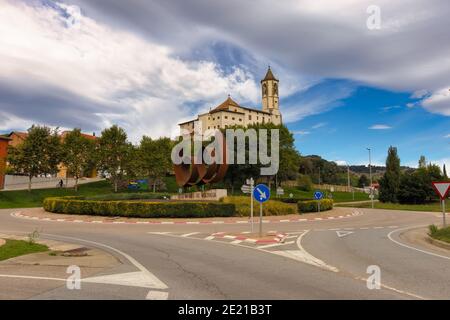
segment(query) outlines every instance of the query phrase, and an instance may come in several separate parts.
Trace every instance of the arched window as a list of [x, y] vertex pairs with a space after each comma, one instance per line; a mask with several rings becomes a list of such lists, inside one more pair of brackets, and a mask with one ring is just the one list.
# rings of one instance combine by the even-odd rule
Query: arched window
[[262, 88], [263, 92], [263, 96], [266, 96], [267, 94], [267, 85], [268, 84], [264, 83]]
[[275, 82], [273, 86], [274, 95], [278, 95], [278, 86], [276, 82]]

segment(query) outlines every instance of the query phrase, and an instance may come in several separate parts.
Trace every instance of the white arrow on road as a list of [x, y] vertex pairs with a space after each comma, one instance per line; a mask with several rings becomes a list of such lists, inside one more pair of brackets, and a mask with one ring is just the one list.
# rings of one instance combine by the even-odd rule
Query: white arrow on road
[[355, 232], [349, 231], [336, 231], [337, 235], [339, 238], [344, 237], [353, 233]]
[[267, 197], [265, 192], [262, 192], [258, 187], [257, 190], [260, 194], [260, 199], [266, 199], [266, 197]]

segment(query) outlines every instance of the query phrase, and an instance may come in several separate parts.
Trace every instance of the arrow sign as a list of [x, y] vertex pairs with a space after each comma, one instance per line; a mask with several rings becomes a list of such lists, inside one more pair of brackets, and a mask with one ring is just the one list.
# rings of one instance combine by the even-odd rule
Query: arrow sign
[[261, 203], [265, 202], [266, 201], [270, 198], [270, 192], [269, 188], [265, 185], [264, 184], [260, 184], [256, 186], [253, 192], [253, 196], [255, 199], [257, 201]]
[[355, 232], [349, 231], [336, 231], [337, 235], [339, 238], [344, 237], [353, 233]]
[[447, 197], [450, 191], [450, 182], [432, 182], [432, 184], [436, 192], [439, 196], [441, 200], [445, 200]]

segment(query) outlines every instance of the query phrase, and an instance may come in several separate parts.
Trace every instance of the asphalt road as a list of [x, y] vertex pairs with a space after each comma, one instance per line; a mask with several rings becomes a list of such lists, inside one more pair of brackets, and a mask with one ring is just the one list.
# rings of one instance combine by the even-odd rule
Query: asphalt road
[[[284, 243], [279, 245], [258, 245], [223, 239], [209, 239], [209, 235], [218, 231], [235, 232], [248, 231], [249, 224], [197, 225], [149, 225], [95, 224], [30, 220], [10, 216], [15, 210], [0, 210], [0, 233], [28, 234], [36, 229], [41, 231], [41, 237], [82, 244], [106, 250], [120, 259], [123, 263], [96, 278], [83, 279], [81, 290], [67, 290], [64, 275], [56, 279], [30, 278], [13, 270], [0, 275], [0, 291], [9, 290], [11, 299], [18, 298], [14, 293], [26, 291], [30, 299], [245, 299], [450, 299], [450, 255], [446, 250], [411, 241], [405, 232], [418, 227], [440, 222], [439, 214], [433, 213], [392, 211], [364, 209], [362, 215], [344, 219], [302, 222], [264, 224], [264, 229], [285, 232], [288, 236]], [[370, 265], [379, 267], [381, 284], [380, 289], [368, 289], [366, 279], [372, 275], [366, 271]]]

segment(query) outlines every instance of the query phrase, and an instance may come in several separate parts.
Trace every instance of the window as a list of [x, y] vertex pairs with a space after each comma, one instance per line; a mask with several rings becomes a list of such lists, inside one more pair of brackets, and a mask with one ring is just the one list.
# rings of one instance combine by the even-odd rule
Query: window
[[220, 119], [220, 116], [218, 116], [217, 119]]
[[208, 129], [210, 129], [210, 126], [208, 126]]
[[213, 120], [215, 120], [214, 116], [212, 119]]
[[228, 116], [225, 116], [225, 119], [228, 119]]
[[242, 120], [243, 119], [239, 118], [239, 121], [242, 122]]
[[252, 120], [252, 116], [250, 114], [248, 117], [249, 120]]
[[235, 119], [233, 116], [232, 118], [233, 122]]

